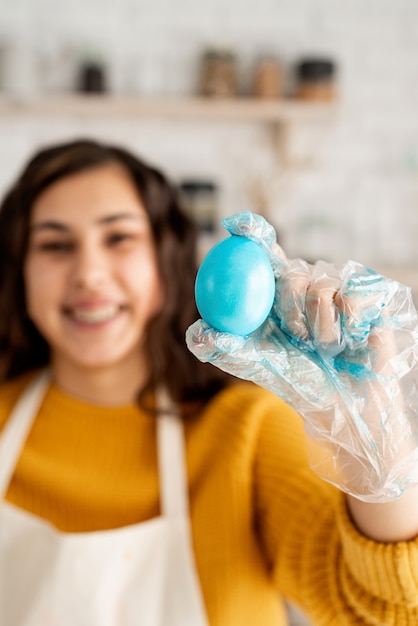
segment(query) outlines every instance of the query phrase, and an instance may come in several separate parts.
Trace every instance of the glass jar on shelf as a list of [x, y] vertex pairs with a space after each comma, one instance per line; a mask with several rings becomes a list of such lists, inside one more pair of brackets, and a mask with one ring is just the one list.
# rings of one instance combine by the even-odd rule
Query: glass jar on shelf
[[296, 67], [296, 78], [297, 82], [296, 89], [296, 97], [303, 100], [318, 101], [332, 101], [336, 96], [336, 87], [335, 82], [336, 66], [333, 60], [326, 58], [309, 57], [301, 60]]
[[253, 75], [252, 94], [255, 97], [261, 99], [277, 99], [283, 95], [283, 72], [282, 67], [278, 60], [272, 55], [263, 55], [256, 62]]
[[238, 90], [238, 82], [237, 61], [235, 55], [230, 50], [216, 49], [209, 49], [203, 55], [201, 64], [200, 91], [203, 96], [217, 98], [225, 98], [236, 97]]
[[216, 232], [218, 220], [218, 186], [213, 180], [198, 178], [183, 179], [179, 185], [179, 196], [182, 206], [189, 215], [196, 223], [199, 229], [200, 234], [212, 235]]

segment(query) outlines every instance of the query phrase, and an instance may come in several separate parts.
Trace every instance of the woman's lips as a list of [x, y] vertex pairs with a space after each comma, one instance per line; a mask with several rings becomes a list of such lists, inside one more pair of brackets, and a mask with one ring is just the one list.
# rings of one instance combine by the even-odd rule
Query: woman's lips
[[114, 318], [120, 312], [122, 307], [119, 305], [111, 304], [99, 306], [65, 307], [64, 312], [75, 321], [85, 324], [90, 324], [92, 325], [106, 322]]

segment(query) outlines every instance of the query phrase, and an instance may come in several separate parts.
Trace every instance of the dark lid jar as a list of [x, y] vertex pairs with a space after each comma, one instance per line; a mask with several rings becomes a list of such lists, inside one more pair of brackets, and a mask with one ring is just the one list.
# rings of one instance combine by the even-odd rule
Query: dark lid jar
[[297, 97], [305, 100], [313, 100], [328, 101], [334, 99], [336, 93], [335, 82], [336, 66], [333, 60], [326, 58], [316, 58], [315, 57], [302, 59], [296, 66], [296, 77], [297, 81], [296, 94]]

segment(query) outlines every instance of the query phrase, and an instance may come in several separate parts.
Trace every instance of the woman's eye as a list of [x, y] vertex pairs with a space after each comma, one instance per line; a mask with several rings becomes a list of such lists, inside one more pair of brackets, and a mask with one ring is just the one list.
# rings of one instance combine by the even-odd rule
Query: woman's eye
[[47, 242], [39, 243], [38, 247], [41, 251], [48, 252], [65, 253], [69, 252], [73, 249], [73, 245], [69, 242], [61, 241], [51, 241]]
[[107, 239], [107, 242], [111, 245], [115, 245], [126, 242], [130, 241], [134, 238], [132, 234], [126, 233], [114, 233], [110, 235], [109, 235]]

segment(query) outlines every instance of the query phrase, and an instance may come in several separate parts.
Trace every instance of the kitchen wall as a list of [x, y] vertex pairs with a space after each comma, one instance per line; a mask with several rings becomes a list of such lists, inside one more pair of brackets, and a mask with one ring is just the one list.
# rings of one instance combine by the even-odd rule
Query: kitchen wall
[[34, 147], [57, 140], [83, 135], [108, 139], [130, 147], [167, 170], [175, 181], [194, 175], [214, 178], [221, 186], [220, 212], [221, 216], [248, 207], [266, 211], [279, 230], [281, 240], [290, 255], [302, 255], [311, 259], [322, 256], [339, 262], [348, 256], [414, 281], [418, 260], [418, 66], [418, 3], [414, 0], [210, 0], [199, 2], [192, 0], [76, 0], [58, 5], [56, 0], [3, 0], [0, 12], [0, 47], [3, 51], [0, 87], [21, 101], [45, 93], [59, 93], [73, 89], [79, 60], [92, 54], [106, 62], [110, 89], [118, 95], [185, 96], [196, 93], [200, 54], [207, 46], [222, 45], [234, 49], [240, 60], [241, 92], [247, 92], [254, 61], [260, 53], [276, 53], [286, 69], [287, 90], [291, 92], [293, 64], [304, 54], [330, 55], [338, 62], [338, 102], [328, 118], [320, 123], [299, 122], [288, 129], [287, 160], [281, 160], [266, 124], [155, 120], [80, 119], [65, 115], [41, 121], [30, 116], [12, 118], [0, 117], [0, 191], [4, 190]]

